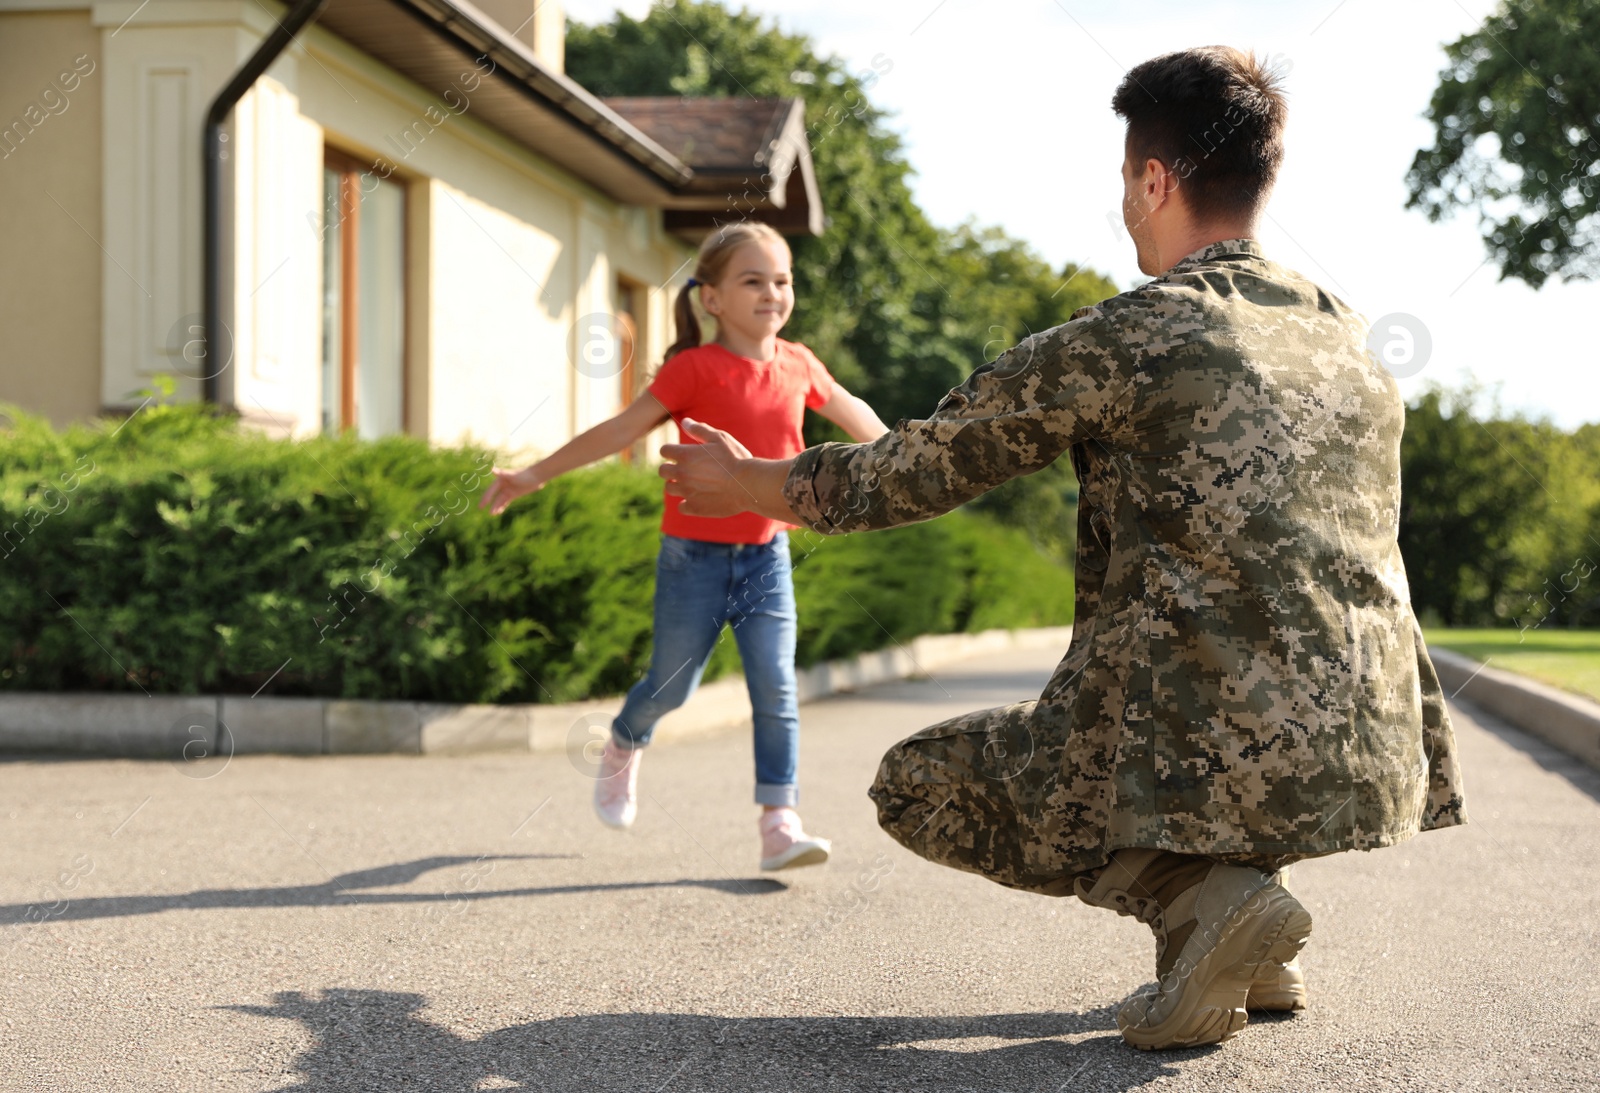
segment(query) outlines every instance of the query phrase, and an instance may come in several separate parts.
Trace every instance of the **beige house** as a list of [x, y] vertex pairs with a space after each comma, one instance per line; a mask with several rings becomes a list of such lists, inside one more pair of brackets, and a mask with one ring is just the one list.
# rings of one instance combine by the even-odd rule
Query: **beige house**
[[472, 440], [515, 450], [547, 450], [612, 413], [635, 393], [671, 339], [671, 306], [697, 241], [713, 223], [753, 215], [792, 233], [821, 231], [820, 204], [799, 100], [598, 99], [563, 75], [564, 16], [552, 0], [330, 0], [243, 95], [220, 131], [218, 335], [208, 354], [202, 317], [205, 117], [215, 98], [293, 7], [263, 0], [0, 0], [0, 397], [60, 423], [137, 409], [158, 374], [176, 375], [181, 398], [211, 398], [260, 428], [295, 437], [351, 427], [366, 437], [402, 432], [444, 443]]

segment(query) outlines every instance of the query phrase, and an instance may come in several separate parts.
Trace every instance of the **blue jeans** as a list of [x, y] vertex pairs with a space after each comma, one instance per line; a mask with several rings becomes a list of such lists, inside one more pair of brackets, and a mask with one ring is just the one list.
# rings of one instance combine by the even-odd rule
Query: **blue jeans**
[[652, 660], [647, 676], [630, 690], [611, 730], [618, 747], [637, 748], [647, 746], [660, 717], [682, 705], [696, 689], [725, 623], [730, 625], [737, 641], [753, 711], [757, 804], [796, 805], [799, 718], [794, 666], [797, 627], [788, 539], [781, 531], [767, 544], [728, 544], [685, 539], [664, 534], [657, 562]]

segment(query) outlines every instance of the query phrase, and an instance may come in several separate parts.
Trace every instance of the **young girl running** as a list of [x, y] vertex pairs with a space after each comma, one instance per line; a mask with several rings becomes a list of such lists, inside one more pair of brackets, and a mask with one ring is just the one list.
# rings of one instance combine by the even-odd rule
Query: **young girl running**
[[[786, 524], [747, 512], [719, 519], [680, 514], [680, 498], [665, 495], [654, 607], [653, 653], [648, 674], [629, 691], [602, 756], [593, 804], [602, 821], [617, 828], [631, 826], [637, 812], [637, 777], [642, 754], [660, 717], [683, 704], [695, 689], [725, 623], [731, 626], [738, 645], [753, 709], [756, 788], [764, 870], [822, 863], [831, 852], [828, 840], [807, 835], [797, 814], [798, 705], [794, 669], [796, 619]], [[581, 434], [549, 456], [517, 472], [499, 470], [480, 503], [498, 515], [510, 502], [563, 474], [626, 448], [668, 419], [690, 418], [730, 433], [757, 457], [783, 459], [803, 451], [801, 427], [805, 407], [815, 409], [859, 442], [871, 441], [888, 429], [869, 406], [840, 387], [809, 349], [777, 337], [794, 308], [791, 257], [783, 237], [764, 223], [742, 222], [716, 229], [702, 245], [694, 272], [675, 302], [678, 338], [646, 392], [613, 418]], [[716, 339], [704, 345], [692, 295], [697, 288], [703, 310], [716, 322]]]

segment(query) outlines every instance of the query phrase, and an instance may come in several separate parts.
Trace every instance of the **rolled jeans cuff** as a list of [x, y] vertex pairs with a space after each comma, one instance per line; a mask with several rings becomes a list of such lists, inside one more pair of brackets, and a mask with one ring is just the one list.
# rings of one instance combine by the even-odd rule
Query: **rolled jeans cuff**
[[767, 784], [757, 783], [754, 798], [756, 804], [783, 807], [795, 807], [798, 803], [798, 786], [794, 784]]

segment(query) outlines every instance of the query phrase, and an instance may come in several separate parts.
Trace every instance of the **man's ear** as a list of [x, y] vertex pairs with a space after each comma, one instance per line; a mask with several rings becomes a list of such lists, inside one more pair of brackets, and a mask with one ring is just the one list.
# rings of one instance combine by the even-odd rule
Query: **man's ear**
[[1164, 205], [1171, 197], [1178, 184], [1178, 177], [1159, 160], [1152, 157], [1144, 162], [1141, 183], [1141, 191], [1148, 211], [1152, 212]]

